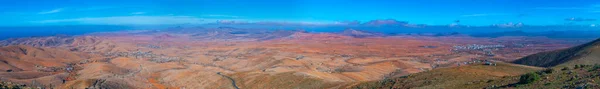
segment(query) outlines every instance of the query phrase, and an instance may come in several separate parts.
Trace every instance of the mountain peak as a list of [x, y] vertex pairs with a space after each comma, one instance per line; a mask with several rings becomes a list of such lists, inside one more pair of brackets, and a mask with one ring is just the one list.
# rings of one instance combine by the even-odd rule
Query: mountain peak
[[340, 33], [340, 34], [348, 36], [351, 36], [357, 38], [361, 38], [373, 36], [380, 36], [383, 34], [368, 32], [364, 31], [350, 28], [348, 28], [346, 29]]
[[405, 21], [400, 21], [393, 19], [380, 19], [378, 20], [372, 20], [368, 22], [362, 24], [365, 24], [363, 25], [374, 26], [381, 26], [388, 25], [395, 26], [399, 26], [404, 25], [409, 23]]

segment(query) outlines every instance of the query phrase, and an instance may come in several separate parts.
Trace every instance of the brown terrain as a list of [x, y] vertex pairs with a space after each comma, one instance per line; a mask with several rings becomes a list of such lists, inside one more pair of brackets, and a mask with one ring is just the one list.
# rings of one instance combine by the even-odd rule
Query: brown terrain
[[[270, 89], [293, 88], [311, 89], [318, 88], [347, 88], [360, 82], [380, 80], [385, 78], [398, 77], [434, 69], [465, 65], [474, 60], [492, 60], [502, 62], [510, 62], [522, 57], [539, 52], [566, 48], [581, 43], [541, 37], [517, 37], [477, 38], [466, 36], [412, 36], [408, 35], [380, 36], [381, 34], [363, 32], [351, 29], [338, 34], [334, 33], [307, 33], [303, 31], [277, 30], [254, 30], [222, 27], [218, 28], [181, 29], [158, 31], [135, 31], [100, 33], [69, 37], [44, 37], [18, 38], [0, 41], [0, 80], [23, 84], [32, 87], [50, 87], [62, 89], [71, 88], [81, 89], [86, 88], [113, 88], [144, 89], [150, 88], [159, 89], [173, 88], [214, 89]], [[486, 74], [495, 76], [514, 75], [522, 73], [509, 72]], [[538, 70], [536, 67], [522, 70]], [[516, 69], [510, 65], [505, 69]], [[464, 70], [459, 67], [452, 70]]]
[[410, 88], [423, 89], [436, 89], [440, 88], [459, 89], [520, 89], [596, 89], [600, 88], [600, 79], [600, 63], [598, 59], [600, 56], [600, 39], [598, 39], [581, 45], [563, 49], [538, 53], [524, 57], [510, 63], [483, 61], [473, 61], [468, 65], [446, 68], [439, 68], [434, 70], [411, 74], [405, 76], [392, 78], [386, 78], [381, 80], [364, 82], [352, 85], [351, 88], [360, 89], [406, 89]]

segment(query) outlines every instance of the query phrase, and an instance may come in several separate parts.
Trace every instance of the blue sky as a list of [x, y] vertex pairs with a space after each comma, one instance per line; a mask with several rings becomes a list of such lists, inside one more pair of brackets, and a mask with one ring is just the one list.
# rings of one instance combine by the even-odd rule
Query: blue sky
[[[246, 21], [250, 22], [269, 21], [294, 22], [325, 24], [355, 20], [363, 22], [376, 19], [394, 19], [417, 24], [442, 25], [452, 24], [456, 19], [465, 25], [487, 25], [514, 22], [522, 22], [529, 25], [554, 25], [574, 22], [578, 24], [600, 24], [596, 19], [600, 19], [600, 0], [326, 0], [220, 0], [106, 0], [1, 0], [0, 5], [0, 26], [59, 25], [153, 25], [176, 24], [197, 24], [210, 23], [220, 20]], [[593, 19], [595, 21], [565, 21], [569, 18]]]

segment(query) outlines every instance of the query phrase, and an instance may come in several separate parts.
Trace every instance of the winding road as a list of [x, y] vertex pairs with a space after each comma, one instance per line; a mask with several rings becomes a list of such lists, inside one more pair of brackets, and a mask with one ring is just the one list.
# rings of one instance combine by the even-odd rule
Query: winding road
[[236, 84], [235, 80], [232, 78], [228, 76], [224, 75], [221, 74], [221, 72], [217, 72], [217, 74], [222, 76], [228, 79], [232, 82], [232, 86], [236, 89], [240, 89]]

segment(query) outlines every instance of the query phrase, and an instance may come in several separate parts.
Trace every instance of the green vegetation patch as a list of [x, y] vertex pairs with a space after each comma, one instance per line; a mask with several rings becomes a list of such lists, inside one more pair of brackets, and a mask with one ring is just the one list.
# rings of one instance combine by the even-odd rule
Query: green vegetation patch
[[539, 74], [535, 73], [529, 73], [522, 75], [520, 78], [520, 79], [519, 83], [522, 84], [527, 84], [537, 81], [541, 79]]

